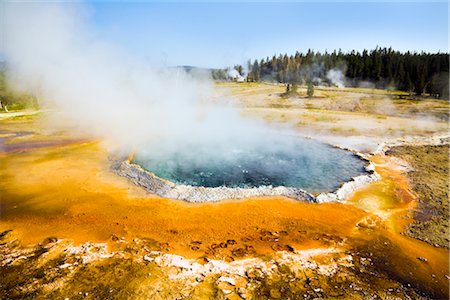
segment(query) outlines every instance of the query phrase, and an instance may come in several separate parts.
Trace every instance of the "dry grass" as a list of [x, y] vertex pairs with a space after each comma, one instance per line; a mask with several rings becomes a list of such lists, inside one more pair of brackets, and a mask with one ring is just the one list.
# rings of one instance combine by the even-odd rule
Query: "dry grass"
[[[244, 114], [251, 117], [260, 118], [273, 122], [297, 124], [297, 129], [303, 131], [334, 134], [338, 133], [344, 136], [357, 133], [362, 136], [387, 137], [394, 137], [406, 134], [409, 135], [442, 133], [448, 130], [448, 121], [450, 107], [448, 102], [439, 100], [425, 99], [418, 100], [396, 99], [399, 95], [405, 96], [403, 92], [390, 91], [371, 89], [355, 89], [317, 88], [315, 98], [295, 97], [284, 99], [279, 96], [286, 90], [283, 85], [255, 83], [221, 83], [217, 85], [218, 90], [225, 91], [235, 97], [237, 104], [242, 106]], [[298, 90], [300, 94], [305, 93], [304, 86]]]

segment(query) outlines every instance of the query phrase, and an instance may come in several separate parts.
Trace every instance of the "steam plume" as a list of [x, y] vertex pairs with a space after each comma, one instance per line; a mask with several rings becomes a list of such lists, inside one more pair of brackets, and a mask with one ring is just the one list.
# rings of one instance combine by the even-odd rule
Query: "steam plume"
[[345, 86], [345, 76], [341, 70], [337, 69], [332, 69], [328, 71], [326, 75], [327, 79], [331, 81], [330, 82], [339, 88], [344, 88]]
[[214, 99], [212, 83], [206, 75], [191, 75], [178, 68], [159, 68], [150, 66], [124, 53], [120, 48], [102, 40], [96, 32], [88, 26], [89, 9], [73, 4], [5, 4], [5, 25], [1, 32], [5, 42], [4, 53], [8, 66], [9, 77], [14, 88], [33, 92], [62, 112], [64, 119], [74, 121], [78, 128], [117, 146], [128, 148], [139, 147], [153, 142], [170, 141], [170, 148], [183, 147], [187, 143], [200, 145], [205, 143], [220, 144], [234, 142], [247, 142], [261, 124], [241, 118], [238, 110], [228, 105], [226, 99]]

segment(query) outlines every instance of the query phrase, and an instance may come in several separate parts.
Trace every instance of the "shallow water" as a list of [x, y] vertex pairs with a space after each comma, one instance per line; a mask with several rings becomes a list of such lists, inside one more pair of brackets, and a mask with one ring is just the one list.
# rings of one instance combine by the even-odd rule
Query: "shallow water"
[[[237, 146], [237, 145], [210, 147], [190, 145], [185, 145], [182, 151], [169, 151], [155, 148], [144, 153], [138, 153], [133, 161], [158, 176], [179, 184], [183, 184], [195, 186], [216, 187], [222, 186], [233, 187], [284, 186], [301, 188], [310, 192], [324, 192], [336, 190], [343, 182], [351, 180], [351, 178], [365, 173], [365, 162], [351, 152], [332, 147], [326, 144], [296, 136], [280, 135], [267, 135], [266, 146], [249, 145]], [[167, 153], [167, 155], [161, 155], [161, 151]]]

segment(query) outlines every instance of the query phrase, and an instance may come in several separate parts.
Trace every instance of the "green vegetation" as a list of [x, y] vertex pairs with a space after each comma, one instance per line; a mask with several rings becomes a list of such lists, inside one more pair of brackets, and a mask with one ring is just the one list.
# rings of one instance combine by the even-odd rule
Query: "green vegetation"
[[292, 85], [288, 83], [286, 86], [286, 91], [280, 95], [282, 96], [280, 97], [287, 98], [297, 96], [299, 96], [298, 89], [298, 85], [296, 84], [292, 84]]
[[[221, 81], [236, 80], [236, 77], [230, 76], [230, 68], [226, 68], [222, 69], [211, 69], [211, 75], [213, 79], [217, 81]], [[245, 73], [242, 66], [240, 65], [235, 65], [232, 70], [236, 70], [239, 75], [243, 78]]]
[[356, 87], [361, 85], [389, 89], [395, 88], [412, 94], [421, 95], [425, 93], [434, 97], [448, 99], [449, 95], [449, 63], [448, 54], [444, 53], [407, 52], [403, 53], [389, 48], [377, 48], [371, 51], [365, 50], [361, 52], [352, 51], [345, 53], [341, 51], [329, 53], [322, 53], [309, 50], [306, 54], [298, 52], [294, 55], [289, 56], [286, 54], [264, 59], [248, 62], [248, 81], [276, 81], [282, 83], [303, 83], [311, 81], [316, 84], [335, 84], [334, 80], [330, 77], [329, 71], [334, 70], [334, 75], [342, 76], [348, 86]]
[[17, 93], [11, 90], [8, 84], [5, 71], [0, 69], [0, 112], [7, 112], [13, 110], [19, 110], [27, 108], [37, 108], [38, 106], [37, 98], [33, 95], [22, 93]]
[[307, 94], [309, 98], [312, 98], [314, 94], [314, 87], [312, 83], [313, 82], [309, 82], [307, 86]]
[[222, 81], [227, 80], [228, 80], [228, 73], [226, 69], [214, 69], [212, 70], [211, 71], [211, 75], [214, 80]]

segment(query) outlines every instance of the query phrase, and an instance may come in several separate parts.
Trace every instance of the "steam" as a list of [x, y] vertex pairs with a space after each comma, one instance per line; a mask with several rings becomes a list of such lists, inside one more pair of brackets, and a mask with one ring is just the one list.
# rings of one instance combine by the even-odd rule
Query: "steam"
[[253, 137], [259, 134], [264, 125], [256, 121], [242, 118], [238, 109], [230, 105], [228, 99], [214, 97], [212, 81], [204, 74], [188, 73], [179, 68], [166, 68], [151, 66], [124, 53], [120, 48], [102, 40], [96, 32], [88, 26], [88, 10], [84, 7], [74, 5], [42, 4], [14, 4], [10, 3], [5, 5], [5, 25], [2, 30], [5, 42], [4, 53], [8, 68], [8, 76], [16, 89], [35, 93], [48, 105], [55, 106], [62, 115], [57, 120], [71, 121], [75, 123], [77, 129], [106, 141], [108, 146], [126, 151], [151, 145], [158, 145], [160, 151], [173, 152], [189, 146], [195, 149], [209, 145], [218, 152], [217, 148], [230, 143], [241, 143], [252, 147], [264, 141]]
[[228, 74], [227, 74], [230, 79], [231, 77], [231, 79], [239, 82], [243, 82], [245, 79], [236, 69], [232, 68], [228, 69]]
[[345, 86], [345, 76], [341, 70], [337, 69], [332, 69], [327, 72], [326, 77], [331, 83], [339, 88], [344, 88]]

